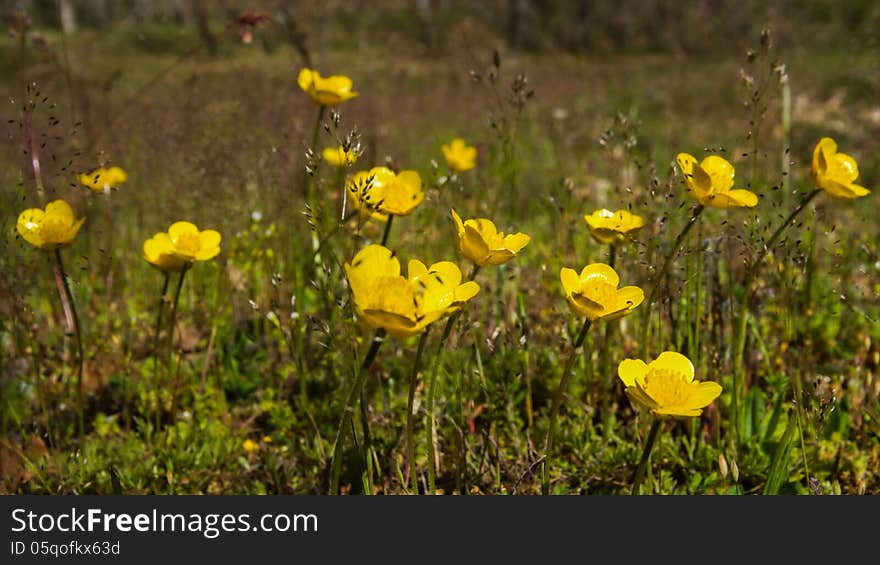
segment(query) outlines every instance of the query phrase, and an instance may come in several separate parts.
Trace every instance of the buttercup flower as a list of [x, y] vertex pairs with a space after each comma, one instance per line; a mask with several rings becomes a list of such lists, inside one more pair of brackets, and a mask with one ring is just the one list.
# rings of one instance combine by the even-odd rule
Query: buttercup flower
[[356, 206], [364, 213], [379, 221], [387, 221], [389, 215], [403, 216], [408, 215], [423, 201], [425, 196], [422, 190], [422, 181], [417, 171], [411, 170], [406, 170], [395, 173], [387, 167], [379, 166], [367, 171], [360, 171], [348, 180], [346, 184], [347, 189], [352, 196]]
[[457, 266], [450, 262], [440, 262], [428, 267], [416, 260], [411, 260], [408, 265], [408, 278], [401, 275], [399, 261], [388, 248], [374, 244], [366, 247], [359, 252], [350, 264], [346, 262], [345, 267], [358, 318], [372, 328], [383, 328], [392, 336], [402, 338], [422, 333], [434, 321], [459, 309], [479, 292], [479, 285], [472, 281], [460, 284], [461, 274]]
[[644, 294], [641, 288], [634, 286], [627, 286], [618, 289], [619, 277], [613, 268], [603, 263], [595, 263], [584, 267], [580, 274], [569, 268], [562, 268], [560, 274], [562, 283], [568, 302], [573, 309], [593, 322], [597, 320], [612, 320], [627, 315], [644, 300]]
[[17, 230], [24, 240], [38, 248], [51, 251], [71, 243], [85, 220], [85, 216], [77, 220], [70, 205], [64, 199], [58, 199], [47, 204], [45, 209], [33, 208], [22, 211], [17, 220]]
[[260, 450], [260, 445], [256, 442], [249, 438], [243, 442], [242, 447], [246, 453], [254, 453]]
[[447, 164], [452, 170], [461, 172], [474, 168], [476, 164], [477, 148], [467, 145], [463, 139], [459, 138], [455, 138], [448, 143], [441, 146], [442, 151]]
[[343, 147], [328, 147], [323, 150], [322, 155], [324, 160], [333, 166], [338, 167], [346, 167], [356, 162], [357, 156], [354, 150], [350, 149], [346, 152]]
[[834, 197], [847, 198], [855, 198], [867, 195], [871, 191], [854, 183], [859, 174], [857, 163], [852, 157], [846, 154], [837, 152], [837, 143], [829, 137], [823, 137], [815, 147], [813, 153], [811, 174], [814, 185], [822, 189]]
[[220, 251], [221, 236], [216, 230], [200, 230], [191, 222], [179, 221], [171, 225], [167, 233], [160, 232], [144, 242], [143, 247], [144, 258], [153, 265], [166, 272], [179, 271], [189, 266], [196, 261], [203, 261], [211, 259], [218, 255]]
[[684, 417], [699, 416], [704, 408], [713, 402], [722, 393], [722, 387], [716, 382], [699, 382], [694, 380], [694, 367], [688, 358], [676, 352], [666, 351], [649, 363], [634, 359], [625, 359], [619, 364], [618, 373], [626, 387], [625, 392], [632, 402], [649, 410], [656, 415], [680, 416]]
[[518, 254], [530, 241], [530, 236], [520, 233], [506, 235], [502, 232], [498, 232], [494, 223], [490, 220], [485, 218], [462, 220], [453, 208], [451, 213], [456, 226], [459, 238], [459, 247], [463, 255], [473, 261], [481, 267], [487, 265], [498, 265], [506, 262]]
[[685, 153], [679, 153], [676, 158], [689, 191], [697, 198], [701, 205], [719, 208], [740, 207], [753, 207], [757, 205], [758, 199], [754, 193], [744, 189], [733, 189], [734, 183], [734, 167], [725, 159], [716, 155], [708, 156], [698, 163], [692, 155]]
[[644, 226], [643, 218], [626, 210], [611, 211], [606, 209], [599, 209], [588, 215], [584, 215], [584, 219], [588, 225], [591, 235], [599, 242], [603, 244], [609, 244], [625, 240]]
[[127, 174], [121, 167], [113, 166], [108, 168], [100, 167], [88, 173], [82, 173], [78, 175], [78, 179], [81, 184], [96, 192], [105, 192], [112, 189], [116, 189], [127, 181]]
[[307, 93], [315, 103], [324, 106], [336, 106], [347, 100], [357, 97], [360, 93], [352, 91], [352, 81], [348, 76], [336, 75], [323, 78], [318, 71], [308, 68], [302, 68], [299, 73], [297, 81], [300, 88]]

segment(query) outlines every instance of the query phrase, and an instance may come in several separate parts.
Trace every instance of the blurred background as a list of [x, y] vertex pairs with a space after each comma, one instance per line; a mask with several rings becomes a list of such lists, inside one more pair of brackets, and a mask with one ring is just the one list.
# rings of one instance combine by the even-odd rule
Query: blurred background
[[485, 0], [477, 2], [448, 0], [376, 0], [365, 3], [337, 1], [133, 0], [5, 0], [2, 4], [5, 19], [14, 18], [17, 11], [26, 10], [36, 26], [74, 33], [79, 30], [137, 29], [146, 25], [162, 25], [169, 29], [196, 29], [210, 51], [219, 53], [221, 29], [248, 13], [268, 17], [273, 29], [260, 32], [258, 42], [268, 50], [286, 42], [306, 52], [379, 42], [389, 46], [404, 44], [430, 57], [461, 46], [455, 41], [463, 35], [471, 42], [504, 42], [508, 47], [536, 51], [560, 51], [569, 53], [652, 52], [720, 54], [736, 52], [746, 47], [758, 21], [772, 27], [781, 45], [805, 43], [804, 48], [865, 48], [876, 44], [880, 11], [877, 1], [865, 0], [838, 2], [827, 0], [782, 1], [742, 0], [706, 0], [675, 3], [645, 0], [594, 1], [586, 0]]

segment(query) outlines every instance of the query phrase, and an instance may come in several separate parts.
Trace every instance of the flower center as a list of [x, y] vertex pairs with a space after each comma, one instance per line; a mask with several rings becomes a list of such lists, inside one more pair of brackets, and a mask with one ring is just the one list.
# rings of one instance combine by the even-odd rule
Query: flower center
[[199, 234], [192, 232], [185, 232], [178, 235], [174, 242], [175, 251], [181, 254], [192, 256], [195, 256], [201, 247], [201, 240]]
[[599, 280], [595, 280], [587, 283], [582, 290], [583, 295], [590, 300], [600, 305], [604, 308], [607, 308], [615, 302], [617, 295], [617, 288], [609, 283]]
[[651, 368], [647, 373], [645, 377], [645, 390], [647, 394], [661, 406], [679, 406], [685, 404], [689, 394], [689, 390], [688, 383], [684, 376], [681, 372], [666, 368]]

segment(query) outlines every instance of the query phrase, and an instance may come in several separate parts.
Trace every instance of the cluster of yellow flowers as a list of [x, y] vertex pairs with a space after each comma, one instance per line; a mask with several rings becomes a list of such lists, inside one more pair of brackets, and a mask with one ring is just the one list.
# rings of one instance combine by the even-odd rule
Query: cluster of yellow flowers
[[359, 320], [371, 327], [385, 329], [390, 335], [401, 338], [423, 333], [429, 324], [460, 309], [466, 302], [478, 294], [480, 287], [475, 281], [461, 283], [462, 275], [457, 265], [448, 261], [439, 262], [427, 267], [419, 260], [409, 260], [406, 277], [402, 276], [399, 261], [387, 247], [373, 244], [363, 248], [345, 268]]
[[[203, 261], [216, 257], [220, 251], [221, 234], [214, 230], [200, 230], [191, 222], [179, 221], [172, 224], [166, 232], [157, 233], [143, 242], [143, 257], [152, 265], [165, 272], [179, 272], [188, 268], [196, 261]], [[44, 209], [30, 208], [20, 213], [17, 222], [17, 230], [24, 240], [38, 248], [50, 251], [70, 245], [84, 222], [86, 217], [77, 219], [70, 204], [65, 199], [57, 199], [48, 203]], [[119, 166], [99, 168], [87, 173], [76, 175], [81, 184], [96, 192], [104, 192], [117, 188], [127, 180], [127, 173]]]
[[[384, 327], [393, 335], [411, 335], [423, 331], [428, 324], [441, 316], [446, 304], [455, 304], [454, 309], [476, 294], [478, 288], [456, 295], [455, 286], [461, 281], [461, 272], [450, 266], [442, 279], [451, 286], [423, 283], [424, 265], [411, 262], [409, 279], [399, 275], [399, 264], [387, 248], [371, 246], [363, 250], [346, 269], [360, 317], [373, 327]], [[620, 363], [619, 375], [631, 400], [658, 415], [694, 416], [721, 394], [721, 387], [715, 383], [694, 382], [694, 369], [690, 361], [678, 352], [666, 351], [647, 365], [641, 360], [627, 359]], [[561, 268], [560, 277], [566, 298], [573, 311], [593, 322], [601, 320], [609, 321], [628, 315], [645, 300], [644, 292], [637, 286], [619, 287], [619, 275], [609, 264], [595, 263], [584, 267], [579, 274], [569, 267]], [[380, 221], [387, 221], [390, 215], [408, 216], [424, 198], [418, 173], [410, 170], [395, 173], [384, 166], [355, 173], [347, 182], [346, 187], [360, 212]], [[756, 207], [759, 196], [748, 190], [734, 187], [735, 170], [730, 162], [718, 155], [710, 155], [699, 161], [690, 154], [682, 152], [675, 157], [688, 192], [701, 206], [719, 208]], [[501, 264], [513, 257], [528, 244], [530, 237], [521, 233], [507, 235], [499, 232], [491, 220], [484, 218], [463, 221], [453, 208], [451, 212], [458, 234], [460, 252], [478, 266]], [[830, 138], [822, 138], [814, 149], [811, 173], [815, 185], [835, 197], [853, 198], [868, 194], [868, 190], [853, 183], [859, 174], [856, 162], [850, 156], [837, 152], [837, 144]], [[584, 217], [593, 239], [605, 245], [621, 244], [634, 237], [645, 225], [645, 219], [626, 210], [599, 209]], [[316, 103], [331, 106], [357, 96], [348, 77], [334, 76], [325, 79], [313, 69], [302, 69], [298, 84]], [[447, 165], [454, 172], [468, 171], [476, 166], [477, 150], [459, 137], [441, 146]], [[337, 166], [352, 165], [355, 157], [340, 148], [325, 149], [324, 159]]]
[[[405, 277], [395, 253], [382, 245], [368, 245], [344, 266], [359, 321], [400, 338], [423, 333], [430, 324], [458, 311], [481, 290], [474, 280], [463, 282], [459, 266], [445, 260], [428, 266], [418, 260], [409, 260]], [[659, 416], [696, 416], [722, 392], [718, 383], [696, 381], [693, 363], [678, 352], [666, 351], [649, 363], [629, 358], [619, 363], [618, 374], [631, 401]], [[607, 263], [592, 263], [578, 271], [564, 266], [560, 272], [561, 286], [572, 311], [592, 322], [611, 321], [628, 315], [646, 299], [643, 290], [636, 286], [620, 286], [619, 274]], [[393, 216], [408, 216], [426, 198], [417, 170], [396, 171], [380, 166], [353, 173], [344, 185], [361, 214], [385, 223]], [[689, 193], [704, 208], [756, 207], [759, 197], [749, 190], [734, 187], [734, 166], [720, 155], [710, 155], [699, 161], [688, 153], [679, 153], [675, 158]], [[201, 230], [189, 221], [179, 221], [143, 242], [143, 258], [162, 272], [183, 272], [195, 262], [212, 259], [220, 253], [221, 234], [213, 229]], [[525, 233], [503, 234], [489, 218], [462, 219], [453, 208], [451, 212], [461, 253], [478, 267], [504, 264], [522, 251], [531, 240]], [[44, 209], [30, 208], [18, 216], [17, 231], [25, 241], [43, 250], [56, 250], [71, 243], [86, 219], [76, 217], [68, 201], [60, 199], [48, 203]], [[853, 199], [869, 194], [869, 190], [855, 183], [859, 173], [855, 159], [838, 151], [835, 140], [825, 137], [814, 147], [811, 170], [813, 185], [834, 197]], [[630, 240], [646, 225], [644, 219], [626, 210], [601, 209], [583, 217], [595, 241], [612, 246]], [[299, 72], [297, 84], [319, 107], [333, 107], [358, 96], [349, 77], [337, 75], [324, 77], [317, 71], [305, 67]], [[458, 137], [441, 146], [448, 167], [456, 173], [475, 168], [478, 150]], [[127, 175], [121, 167], [100, 168], [77, 176], [80, 183], [94, 191], [107, 193], [126, 182]], [[334, 147], [323, 150], [323, 159], [336, 167], [349, 167], [359, 156], [350, 148]]]

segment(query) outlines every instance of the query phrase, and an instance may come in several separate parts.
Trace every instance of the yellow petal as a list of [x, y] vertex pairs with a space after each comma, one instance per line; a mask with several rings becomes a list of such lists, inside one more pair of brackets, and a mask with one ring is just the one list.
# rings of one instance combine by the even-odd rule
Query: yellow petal
[[492, 238], [497, 235], [497, 227], [490, 219], [484, 218], [479, 218], [477, 219], [470, 219], [465, 221], [465, 226], [470, 226], [476, 230], [484, 240], [488, 242]]
[[694, 417], [698, 416], [702, 413], [702, 409], [688, 407], [688, 406], [658, 406], [652, 409], [653, 413], [660, 416], [667, 415], [665, 416], [686, 417]]
[[27, 242], [41, 249], [46, 243], [41, 234], [40, 226], [46, 213], [41, 209], [33, 208], [22, 211], [17, 220], [17, 231]]
[[632, 403], [636, 405], [653, 411], [658, 405], [643, 389], [637, 386], [625, 387], [625, 393]]
[[407, 269], [407, 275], [409, 280], [416, 282], [425, 278], [428, 272], [428, 269], [423, 262], [413, 259], [408, 262]]
[[381, 277], [398, 277], [400, 273], [400, 265], [398, 260], [389, 249], [380, 245], [372, 244], [365, 247], [357, 253], [350, 264], [346, 263], [345, 267], [350, 286], [355, 292], [365, 289], [375, 280]]
[[65, 236], [64, 235], [65, 242], [69, 242], [73, 240], [82, 226], [86, 219], [86, 217], [84, 216], [67, 229]]
[[605, 208], [594, 211], [593, 213], [582, 216], [590, 228], [598, 228], [605, 227], [607, 220], [614, 217], [614, 212]]
[[831, 167], [827, 174], [835, 180], [842, 183], [851, 183], [856, 180], [859, 174], [857, 162], [851, 156], [841, 153], [836, 153], [830, 163]]
[[172, 240], [177, 240], [181, 235], [190, 234], [198, 234], [199, 230], [194, 224], [186, 221], [179, 221], [174, 223], [169, 227], [168, 234]]
[[734, 207], [753, 207], [757, 205], [758, 201], [757, 195], [745, 189], [735, 189], [728, 192], [717, 192], [712, 194], [701, 201], [704, 205], [722, 209]]
[[594, 263], [584, 267], [580, 274], [580, 278], [582, 287], [588, 283], [598, 280], [617, 288], [619, 282], [619, 277], [615, 270], [607, 264], [601, 263]]
[[314, 81], [314, 76], [318, 73], [308, 68], [302, 68], [299, 73], [297, 80], [298, 86], [303, 90], [308, 90], [312, 85]]
[[709, 176], [711, 180], [710, 182], [712, 189], [716, 192], [726, 192], [732, 188], [734, 183], [734, 168], [725, 158], [715, 155], [711, 155], [704, 158], [700, 166]]
[[211, 259], [217, 256], [220, 252], [220, 246], [216, 246], [214, 247], [204, 247], [199, 250], [195, 255], [195, 260], [203, 261]]
[[461, 282], [462, 275], [460, 270], [456, 264], [449, 261], [442, 261], [433, 264], [428, 270], [428, 274], [438, 283], [444, 286], [457, 287]]
[[642, 289], [637, 286], [626, 286], [619, 289], [617, 296], [620, 303], [630, 310], [640, 305], [644, 300], [644, 293]]
[[688, 406], [696, 408], [704, 408], [713, 402], [722, 393], [722, 388], [718, 383], [709, 381], [694, 383], [688, 401]]
[[685, 356], [679, 353], [671, 351], [667, 351], [662, 353], [653, 361], [648, 364], [649, 369], [666, 369], [681, 374], [688, 383], [694, 380], [694, 368], [692, 362]]
[[487, 262], [490, 250], [479, 231], [471, 224], [469, 219], [464, 226], [465, 234], [460, 240], [460, 249], [464, 255], [479, 265], [484, 266]]
[[712, 188], [711, 183], [711, 178], [700, 166], [697, 161], [692, 155], [685, 153], [680, 153], [675, 157], [689, 190], [693, 191], [696, 197], [700, 199], [711, 193]]
[[46, 216], [66, 225], [71, 226], [74, 222], [74, 213], [70, 205], [65, 200], [59, 199], [51, 202], [46, 205], [45, 212]]
[[466, 302], [470, 300], [478, 294], [480, 290], [479, 284], [473, 281], [468, 281], [456, 287], [455, 292], [455, 302]]
[[832, 138], [826, 137], [822, 137], [814, 149], [813, 155], [812, 166], [813, 172], [821, 175], [825, 175], [829, 165], [833, 159], [833, 155], [837, 153], [837, 144]]
[[398, 181], [408, 186], [412, 192], [421, 192], [422, 188], [422, 181], [418, 172], [413, 170], [402, 170], [396, 176]]
[[514, 257], [515, 253], [507, 249], [496, 249], [490, 251], [484, 262], [488, 265], [499, 265], [508, 261]]
[[453, 208], [451, 210], [451, 214], [455, 223], [458, 235], [461, 237], [464, 233], [464, 226], [462, 221], [460, 217]]
[[208, 248], [219, 247], [221, 240], [221, 234], [214, 230], [209, 229], [201, 231], [200, 236], [201, 244], [202, 248]]
[[576, 271], [570, 268], [563, 267], [560, 272], [561, 282], [567, 296], [569, 296], [575, 293], [579, 293], [581, 288], [581, 280]]
[[530, 241], [530, 236], [522, 233], [510, 234], [504, 238], [504, 247], [514, 253], [517, 253], [523, 249]]
[[644, 361], [636, 359], [626, 359], [621, 361], [618, 367], [618, 377], [622, 380], [626, 387], [631, 387], [636, 385], [637, 380], [643, 381], [648, 368]]
[[416, 321], [399, 314], [382, 310], [365, 310], [363, 313], [363, 318], [369, 325], [375, 329], [383, 328], [391, 335], [399, 338], [406, 337], [419, 333], [423, 330]]
[[108, 171], [109, 180], [108, 181], [111, 185], [115, 187], [126, 182], [127, 180], [127, 174], [122, 168], [117, 166], [112, 166]]
[[840, 183], [826, 178], [822, 183], [821, 186], [826, 192], [835, 197], [852, 199], [855, 198], [865, 196], [871, 191], [861, 186], [850, 183]]

